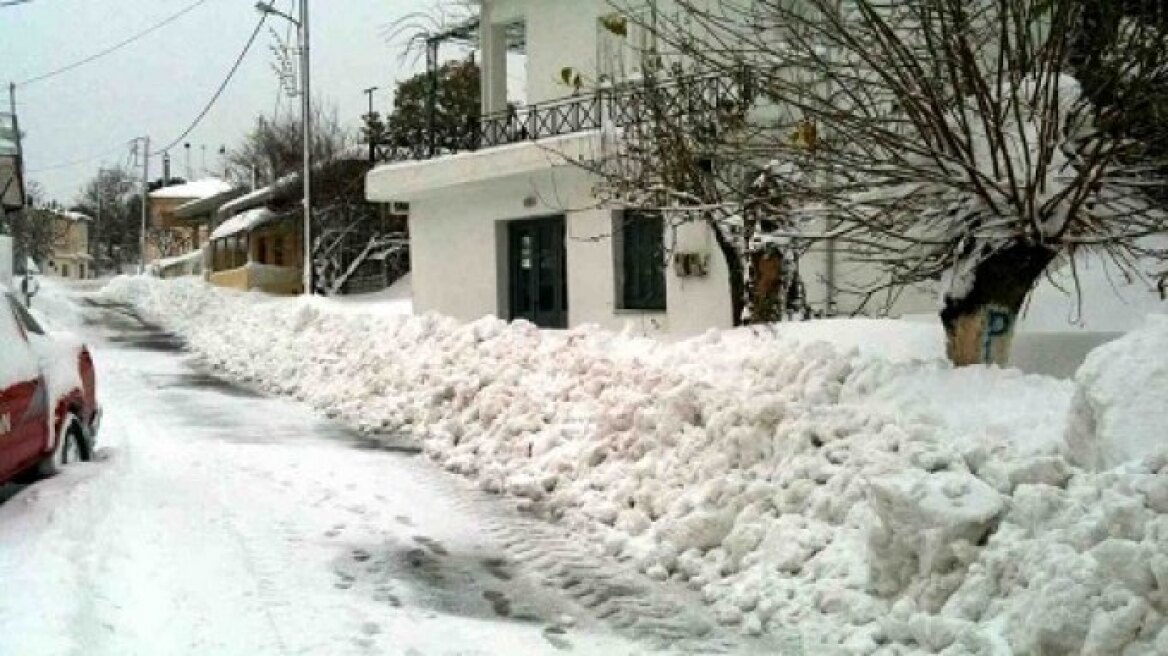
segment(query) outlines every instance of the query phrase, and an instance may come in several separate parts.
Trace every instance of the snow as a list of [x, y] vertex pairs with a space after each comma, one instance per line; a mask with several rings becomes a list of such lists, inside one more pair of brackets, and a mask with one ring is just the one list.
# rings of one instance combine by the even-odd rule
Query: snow
[[1168, 464], [1168, 441], [1164, 437], [1168, 424], [1168, 315], [1152, 315], [1143, 327], [1092, 352], [1076, 376], [1077, 389], [1068, 435], [1069, 459], [1084, 467], [1106, 469], [1142, 459], [1163, 456]]
[[[100, 461], [67, 467], [64, 474], [17, 492], [0, 488], [0, 575], [6, 594], [0, 594], [0, 653], [24, 656], [162, 654], [254, 655], [259, 654], [435, 654], [454, 653], [555, 654], [558, 644], [582, 655], [646, 653], [646, 649], [581, 613], [572, 600], [532, 585], [523, 564], [502, 555], [487, 529], [505, 526], [494, 504], [470, 504], [470, 492], [415, 458], [354, 446], [354, 436], [315, 416], [300, 403], [258, 396], [245, 388], [218, 389], [181, 354], [131, 346], [146, 328], [117, 308], [101, 310], [59, 297], [63, 287], [48, 285], [40, 297], [54, 327], [82, 329], [93, 347], [105, 410]], [[496, 616], [489, 598], [509, 602], [513, 617]], [[497, 575], [480, 566], [480, 560], [495, 562]]]
[[222, 239], [243, 232], [250, 231], [271, 221], [278, 215], [264, 207], [248, 210], [234, 216], [217, 226], [210, 236], [210, 240]]
[[[83, 341], [74, 334], [62, 331], [50, 331], [45, 335], [29, 334], [29, 343], [40, 364], [40, 371], [44, 378], [52, 408], [55, 408], [74, 391], [82, 389], [82, 381], [80, 376], [79, 359], [83, 346]], [[49, 433], [55, 441], [57, 436], [56, 414], [52, 412], [48, 413]], [[48, 448], [55, 446], [54, 441]]]
[[0, 345], [3, 349], [0, 359], [0, 391], [17, 383], [32, 380], [37, 377], [38, 367], [36, 359], [21, 334], [21, 329], [8, 305], [8, 301], [5, 295], [9, 291], [0, 284]]
[[71, 211], [59, 211], [55, 213], [74, 222], [93, 222], [93, 219], [89, 216], [82, 213]]
[[184, 184], [165, 187], [149, 193], [150, 198], [161, 199], [199, 199], [208, 198], [229, 191], [235, 188], [228, 182], [219, 178], [209, 177], [192, 181]]
[[201, 248], [189, 252], [171, 257], [156, 260], [153, 264], [157, 269], [165, 269], [174, 266], [191, 264], [201, 262], [203, 257], [203, 251]]
[[[198, 282], [119, 278], [105, 290], [106, 297], [132, 302], [182, 335], [201, 357], [224, 372], [297, 398], [360, 428], [413, 436], [440, 466], [579, 533], [612, 557], [631, 560], [649, 577], [684, 583], [704, 595], [716, 620], [748, 634], [798, 632], [806, 653], [862, 654], [1163, 653], [1168, 643], [1168, 465], [1153, 458], [1098, 472], [1082, 469], [1062, 454], [1075, 383], [993, 367], [952, 368], [940, 358], [942, 343], [937, 325], [887, 321], [813, 321], [754, 330], [718, 331], [672, 345], [588, 327], [552, 332], [488, 317], [466, 325], [436, 315], [384, 316], [346, 312], [328, 304], [280, 304], [258, 295], [218, 291]], [[1162, 370], [1166, 349], [1151, 334], [1136, 338], [1146, 367], [1131, 383], [1149, 388], [1140, 402], [1166, 398], [1152, 374]], [[1131, 425], [1162, 426], [1148, 410], [1116, 407]], [[1080, 386], [1104, 363], [1120, 359], [1100, 349], [1080, 371]]]
[[410, 274], [406, 274], [386, 289], [376, 292], [328, 297], [315, 296], [308, 300], [314, 306], [327, 312], [341, 314], [365, 314], [378, 316], [413, 315], [412, 287]]

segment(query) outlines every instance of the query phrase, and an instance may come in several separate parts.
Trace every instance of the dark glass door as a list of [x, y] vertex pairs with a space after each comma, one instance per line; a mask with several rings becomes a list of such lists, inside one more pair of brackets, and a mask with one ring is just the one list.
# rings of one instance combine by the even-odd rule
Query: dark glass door
[[540, 327], [567, 328], [567, 307], [565, 237], [564, 217], [548, 218], [510, 222], [509, 227], [510, 319], [527, 319]]

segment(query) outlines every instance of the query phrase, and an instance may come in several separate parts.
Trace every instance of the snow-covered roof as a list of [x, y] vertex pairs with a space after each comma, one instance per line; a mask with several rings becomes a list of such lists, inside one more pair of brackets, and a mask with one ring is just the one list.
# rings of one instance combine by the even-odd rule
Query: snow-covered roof
[[217, 212], [218, 217], [231, 216], [253, 208], [259, 205], [267, 203], [278, 196], [287, 193], [292, 188], [299, 184], [299, 173], [292, 173], [283, 176], [270, 185], [257, 189], [223, 204]]
[[80, 212], [68, 211], [58, 211], [57, 214], [62, 217], [77, 222], [91, 222], [94, 220], [89, 216]]
[[179, 255], [160, 259], [154, 262], [154, 265], [160, 268], [165, 268], [174, 265], [183, 264], [192, 261], [196, 261], [202, 258], [203, 252], [201, 248]]
[[234, 235], [240, 232], [246, 232], [261, 226], [277, 218], [278, 214], [264, 207], [259, 207], [241, 213], [220, 224], [212, 233], [210, 237], [211, 240], [220, 239]]
[[234, 187], [226, 191], [208, 197], [192, 199], [181, 204], [174, 211], [174, 217], [181, 219], [202, 218], [209, 214], [213, 215], [221, 206], [245, 194], [245, 189], [241, 187]]
[[150, 198], [156, 198], [160, 199], [175, 198], [198, 199], [210, 197], [233, 189], [231, 184], [219, 178], [210, 177], [189, 182], [184, 184], [161, 188], [149, 194]]

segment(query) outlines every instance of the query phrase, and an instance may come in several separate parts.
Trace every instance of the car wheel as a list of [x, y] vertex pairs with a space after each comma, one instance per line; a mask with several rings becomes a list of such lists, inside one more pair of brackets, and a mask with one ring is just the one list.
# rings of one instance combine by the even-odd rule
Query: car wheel
[[56, 444], [52, 453], [42, 461], [38, 467], [38, 473], [45, 478], [59, 474], [66, 466], [84, 459], [85, 450], [83, 442], [84, 434], [80, 420], [73, 414], [69, 414], [64, 421], [62, 433]]

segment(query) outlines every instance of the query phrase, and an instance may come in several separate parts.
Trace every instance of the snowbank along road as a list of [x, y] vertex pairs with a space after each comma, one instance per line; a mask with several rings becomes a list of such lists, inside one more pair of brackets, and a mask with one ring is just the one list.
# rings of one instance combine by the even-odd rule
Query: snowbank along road
[[764, 647], [720, 629], [689, 590], [657, 582], [600, 556], [561, 529], [527, 516], [435, 469], [410, 446], [382, 439], [375, 444], [291, 401], [270, 398], [215, 377], [184, 351], [180, 340], [140, 320], [129, 308], [90, 297], [82, 288], [49, 287], [34, 304], [52, 325], [81, 333], [95, 350], [101, 395], [107, 409], [98, 461], [74, 466], [62, 476], [26, 487], [0, 486], [0, 655], [310, 654], [586, 654], [799, 652], [771, 643]]

